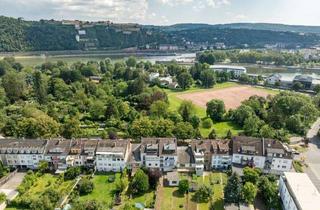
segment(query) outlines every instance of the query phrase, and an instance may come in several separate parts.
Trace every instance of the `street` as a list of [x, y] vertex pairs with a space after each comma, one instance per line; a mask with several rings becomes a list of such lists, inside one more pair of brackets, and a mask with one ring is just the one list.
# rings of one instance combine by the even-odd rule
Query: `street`
[[0, 192], [4, 192], [9, 200], [13, 200], [17, 195], [18, 194], [17, 189], [17, 188], [21, 183], [22, 182], [25, 175], [25, 173], [20, 173], [18, 172], [4, 184], [5, 185], [0, 186]]
[[320, 118], [318, 118], [318, 120], [314, 123], [310, 129], [307, 134], [307, 138], [309, 138], [310, 139], [309, 146], [308, 150], [304, 154], [306, 158], [306, 163], [310, 166], [306, 168], [305, 171], [308, 175], [318, 190], [319, 192], [320, 190], [320, 139], [317, 134], [320, 128]]

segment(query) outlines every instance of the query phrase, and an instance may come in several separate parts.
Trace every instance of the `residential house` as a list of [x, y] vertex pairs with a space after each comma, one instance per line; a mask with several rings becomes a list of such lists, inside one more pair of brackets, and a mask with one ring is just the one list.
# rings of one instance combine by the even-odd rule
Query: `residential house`
[[244, 166], [256, 167], [262, 169], [266, 173], [270, 173], [281, 174], [286, 171], [290, 171], [292, 167], [293, 156], [292, 151], [287, 145], [280, 142], [276, 140], [270, 139], [258, 138], [242, 136], [237, 136], [232, 139], [232, 153], [233, 151], [232, 159], [232, 163], [237, 165]]
[[273, 74], [267, 77], [266, 81], [267, 85], [271, 85], [273, 86], [278, 85], [282, 84], [281, 83], [282, 76], [280, 74], [276, 73]]
[[204, 170], [209, 170], [211, 169], [212, 153], [212, 141], [210, 140], [194, 140], [190, 142], [193, 154], [195, 161], [195, 169], [196, 173], [198, 176], [202, 176]]
[[179, 177], [179, 173], [176, 171], [171, 171], [173, 172], [168, 172], [165, 176], [165, 182], [167, 186], [172, 186], [172, 187], [180, 185], [179, 184], [180, 179]]
[[52, 139], [54, 140], [49, 140], [46, 149], [44, 157], [44, 158], [49, 164], [49, 168], [57, 170], [56, 173], [60, 173], [64, 171], [68, 166], [66, 160], [70, 152], [70, 149], [72, 144], [72, 140], [58, 139]]
[[229, 146], [230, 142], [229, 140], [215, 140], [213, 141], [212, 142], [212, 152], [211, 169], [228, 169], [231, 165], [232, 161], [232, 157]]
[[193, 172], [195, 169], [195, 161], [191, 146], [179, 146], [177, 149], [177, 154], [178, 158], [177, 163], [177, 170], [180, 172]]
[[66, 160], [68, 166], [84, 166], [88, 168], [94, 168], [95, 164], [95, 154], [97, 146], [99, 140], [93, 139], [92, 140], [86, 139], [88, 140], [82, 139], [75, 139], [77, 140], [73, 140], [71, 146], [69, 155], [68, 155]]
[[177, 140], [174, 138], [142, 138], [141, 140], [141, 144], [140, 151], [142, 164], [148, 168], [153, 169], [158, 169], [162, 171], [171, 171], [176, 167], [177, 163]]
[[320, 205], [320, 194], [306, 173], [302, 173], [286, 172], [280, 177], [279, 188], [280, 196], [282, 201], [282, 205], [284, 210], [308, 210], [319, 209]]
[[46, 140], [35, 140], [27, 139], [19, 140], [9, 139], [5, 139], [0, 141], [0, 154], [2, 162], [6, 165], [12, 167], [16, 168], [29, 169], [36, 169], [40, 161], [44, 159], [44, 155], [45, 149], [47, 142]]
[[118, 172], [123, 170], [127, 165], [129, 158], [131, 149], [131, 145], [129, 140], [101, 140], [98, 144], [96, 154], [96, 169], [99, 171], [111, 171]]
[[298, 75], [296, 76], [295, 76], [293, 80], [293, 84], [297, 82], [301, 83], [302, 84], [304, 89], [310, 89], [312, 88], [313, 78], [313, 77], [306, 75]]

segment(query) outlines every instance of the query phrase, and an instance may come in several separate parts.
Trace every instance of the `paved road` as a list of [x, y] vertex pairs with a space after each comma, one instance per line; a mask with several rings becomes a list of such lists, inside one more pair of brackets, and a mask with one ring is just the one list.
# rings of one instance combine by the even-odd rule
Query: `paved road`
[[320, 139], [317, 134], [320, 128], [320, 118], [318, 118], [318, 119], [313, 125], [309, 131], [308, 130], [307, 136], [310, 140], [308, 151], [304, 154], [306, 159], [306, 163], [307, 163], [309, 167], [307, 167], [305, 171], [308, 175], [317, 188], [320, 193]]
[[4, 185], [0, 186], [0, 192], [2, 192], [6, 194], [8, 199], [11, 200], [13, 200], [16, 196], [18, 194], [17, 190], [16, 190], [18, 186], [19, 186], [23, 179], [25, 175], [25, 173], [16, 173], [11, 179], [7, 181]]

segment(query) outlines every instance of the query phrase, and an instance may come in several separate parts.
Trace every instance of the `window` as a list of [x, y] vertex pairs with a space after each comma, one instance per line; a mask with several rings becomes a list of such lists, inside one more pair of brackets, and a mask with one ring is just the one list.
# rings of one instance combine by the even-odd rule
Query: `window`
[[177, 181], [172, 181], [172, 184], [177, 184]]
[[285, 167], [287, 166], [282, 166], [283, 169], [287, 168]]

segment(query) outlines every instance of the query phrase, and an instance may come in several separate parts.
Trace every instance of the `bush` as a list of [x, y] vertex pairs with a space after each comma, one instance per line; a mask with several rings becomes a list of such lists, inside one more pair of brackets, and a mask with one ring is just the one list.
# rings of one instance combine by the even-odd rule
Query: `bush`
[[72, 167], [68, 168], [64, 175], [64, 179], [66, 180], [70, 180], [74, 179], [81, 174], [81, 168], [79, 167]]
[[92, 181], [87, 178], [83, 178], [83, 179], [79, 181], [78, 186], [78, 190], [80, 194], [81, 195], [88, 194], [92, 192], [94, 188], [94, 185]]
[[189, 188], [189, 181], [187, 180], [181, 180], [179, 183], [178, 189], [179, 193], [183, 195], [184, 194], [187, 192], [188, 192]]
[[212, 120], [209, 118], [207, 118], [203, 120], [202, 123], [202, 127], [208, 129], [212, 127]]

